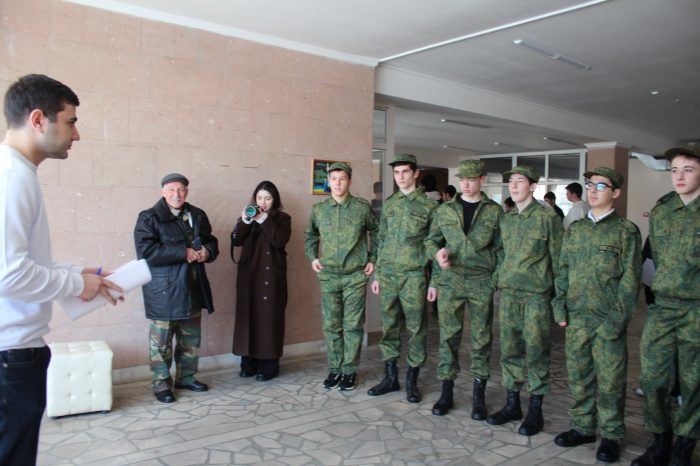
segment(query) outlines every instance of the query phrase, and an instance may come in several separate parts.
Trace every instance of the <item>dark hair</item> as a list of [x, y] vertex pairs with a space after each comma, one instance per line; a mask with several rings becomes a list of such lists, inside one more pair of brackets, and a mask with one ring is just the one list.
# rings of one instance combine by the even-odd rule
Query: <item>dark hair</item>
[[556, 201], [556, 196], [553, 192], [549, 191], [544, 195], [544, 199], [550, 199], [554, 201]]
[[678, 151], [668, 156], [667, 159], [671, 164], [675, 158], [680, 157], [684, 157], [689, 159], [693, 159], [699, 163], [700, 163], [700, 157], [699, 157], [695, 154], [691, 152], [686, 152]]
[[402, 166], [409, 166], [409, 167], [413, 173], [414, 172], [417, 170], [417, 164], [410, 162], [398, 162], [391, 164], [392, 168]]
[[256, 197], [259, 191], [264, 190], [270, 193], [273, 198], [273, 202], [271, 210], [282, 210], [282, 205], [280, 195], [278, 190], [276, 186], [270, 181], [265, 180], [259, 183], [255, 189], [252, 196], [252, 204], [255, 205], [256, 203]]
[[576, 195], [577, 197], [581, 198], [583, 193], [583, 189], [581, 184], [577, 182], [573, 182], [566, 186], [565, 189], [571, 193]]
[[328, 172], [328, 176], [330, 176], [330, 174], [334, 172], [341, 171], [345, 173], [348, 177], [349, 180], [352, 179], [352, 174], [341, 168], [336, 168], [332, 170], [329, 170]]
[[512, 208], [513, 207], [515, 207], [515, 204], [511, 197], [509, 197], [504, 200], [504, 204]]
[[427, 192], [436, 191], [437, 181], [434, 175], [429, 173], [425, 175], [422, 179], [422, 183], [425, 188], [426, 193]]
[[454, 197], [456, 194], [456, 188], [452, 185], [448, 185], [445, 189], [445, 191], [444, 192], [448, 194], [452, 197]]
[[66, 103], [76, 106], [80, 103], [76, 94], [67, 86], [47, 76], [39, 74], [30, 74], [20, 78], [9, 87], [5, 95], [4, 106], [4, 112], [8, 128], [19, 128], [23, 126], [26, 119], [33, 110], [40, 109], [50, 122], [55, 122], [57, 113], [63, 110]]

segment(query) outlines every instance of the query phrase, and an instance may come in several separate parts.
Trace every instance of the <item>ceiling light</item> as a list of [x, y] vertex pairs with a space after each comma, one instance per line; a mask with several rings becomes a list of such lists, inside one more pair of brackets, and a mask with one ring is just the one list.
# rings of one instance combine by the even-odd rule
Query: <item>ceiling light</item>
[[656, 90], [649, 91], [651, 95], [659, 97], [670, 102], [674, 104], [678, 104], [690, 109], [696, 109], [697, 107], [695, 104], [685, 101], [679, 97], [665, 92]]
[[492, 127], [490, 126], [472, 123], [457, 120], [442, 118], [440, 121], [442, 122], [462, 125], [472, 127], [484, 129], [491, 129]]
[[461, 151], [474, 152], [480, 152], [474, 149], [464, 147], [449, 145], [443, 145], [442, 147], [446, 149], [461, 150]]
[[592, 67], [584, 63], [578, 61], [571, 58], [555, 52], [549, 51], [538, 46], [527, 42], [521, 39], [516, 39], [512, 41], [516, 45], [522, 46], [528, 49], [541, 54], [545, 55], [550, 58], [566, 64], [568, 64], [584, 70], [591, 70]]
[[543, 136], [542, 140], [562, 143], [574, 146], [581, 146], [582, 144], [577, 143], [557, 138], [545, 136]]

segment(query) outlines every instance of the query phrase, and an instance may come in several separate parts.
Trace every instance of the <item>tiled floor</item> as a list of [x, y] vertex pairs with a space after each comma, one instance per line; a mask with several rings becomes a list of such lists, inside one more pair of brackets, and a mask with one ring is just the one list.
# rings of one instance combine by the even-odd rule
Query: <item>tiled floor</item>
[[[239, 378], [237, 369], [201, 374], [199, 378], [211, 386], [207, 393], [177, 392], [178, 402], [169, 405], [157, 402], [145, 382], [114, 387], [114, 410], [107, 414], [88, 414], [43, 421], [38, 464], [43, 465], [249, 465], [549, 465], [595, 464], [595, 444], [565, 450], [552, 442], [556, 434], [569, 428], [567, 412], [570, 400], [566, 386], [562, 331], [553, 328], [554, 341], [552, 351], [552, 393], [544, 398], [545, 430], [530, 438], [517, 434], [518, 423], [495, 426], [470, 419], [471, 399], [471, 377], [463, 371], [455, 385], [455, 408], [445, 417], [432, 416], [431, 409], [439, 395], [440, 381], [435, 378], [437, 358], [437, 330], [433, 321], [430, 332], [432, 353], [420, 377], [424, 400], [418, 405], [406, 402], [404, 391], [377, 397], [367, 396], [366, 390], [382, 377], [383, 368], [378, 347], [373, 346], [363, 350], [358, 389], [349, 393], [323, 389], [320, 384], [326, 374], [325, 359], [321, 357], [283, 361], [281, 376], [268, 382]], [[627, 410], [627, 432], [621, 463], [626, 464], [644, 450], [648, 436], [643, 432], [642, 399], [634, 394], [639, 372], [639, 339], [644, 317], [642, 310], [632, 323], [629, 336], [630, 358]], [[487, 388], [487, 403], [491, 412], [501, 408], [506, 394], [500, 385], [497, 339], [493, 363], [494, 375]], [[468, 367], [468, 354], [464, 349], [463, 368]]]

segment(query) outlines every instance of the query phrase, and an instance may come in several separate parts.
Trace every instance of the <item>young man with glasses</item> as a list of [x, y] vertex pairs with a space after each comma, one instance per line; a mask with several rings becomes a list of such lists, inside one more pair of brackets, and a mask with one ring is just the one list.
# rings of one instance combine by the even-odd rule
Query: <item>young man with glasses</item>
[[602, 439], [596, 454], [598, 461], [615, 463], [619, 458], [619, 448], [625, 432], [624, 415], [627, 364], [626, 328], [635, 308], [641, 274], [641, 236], [635, 224], [618, 215], [613, 206], [614, 199], [620, 197], [624, 178], [621, 173], [606, 167], [599, 167], [583, 174], [589, 181], [585, 183], [591, 208], [586, 217], [573, 223], [565, 234], [559, 262], [559, 269], [555, 279], [556, 296], [552, 302], [555, 321], [566, 330], [566, 357], [569, 385], [574, 402], [569, 411], [574, 428], [557, 436], [554, 441], [563, 448], [596, 442], [596, 425], [600, 427]]
[[[645, 428], [653, 434], [653, 439], [645, 453], [632, 462], [632, 466], [665, 465], [670, 461], [675, 465], [690, 465], [696, 441], [700, 436], [700, 150], [696, 144], [668, 150], [665, 155], [671, 161], [671, 176], [674, 190], [661, 198], [651, 212], [649, 224], [651, 255], [656, 267], [656, 273], [652, 285], [655, 301], [649, 308], [641, 342], [641, 386], [645, 395]], [[682, 403], [672, 412], [670, 400], [677, 375]], [[671, 448], [674, 434], [677, 438]]]

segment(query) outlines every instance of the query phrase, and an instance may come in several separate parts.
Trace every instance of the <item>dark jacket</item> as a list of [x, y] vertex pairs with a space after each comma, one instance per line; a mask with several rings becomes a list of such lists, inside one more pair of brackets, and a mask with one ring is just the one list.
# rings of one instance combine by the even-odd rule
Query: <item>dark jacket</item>
[[234, 354], [263, 359], [276, 359], [282, 356], [285, 330], [285, 309], [287, 302], [287, 268], [285, 247], [291, 236], [291, 217], [284, 212], [276, 210], [269, 213], [269, 217], [261, 224], [254, 222], [246, 224], [239, 218], [231, 235], [232, 246], [243, 246], [239, 261], [236, 288], [236, 308], [233, 347]]
[[[202, 299], [202, 307], [213, 313], [214, 309], [211, 290], [203, 263], [188, 264], [186, 260], [186, 250], [188, 246], [185, 227], [179, 219], [173, 215], [163, 197], [153, 207], [140, 213], [134, 231], [135, 245], [138, 258], [147, 260], [152, 276], [152, 281], [142, 287], [147, 318], [154, 320], [184, 320], [192, 317], [191, 295], [188, 283], [188, 266], [198, 267], [197, 281]], [[218, 239], [212, 235], [210, 223], [204, 211], [185, 202], [183, 209], [189, 211], [192, 217], [194, 237], [199, 236], [203, 245], [209, 252], [208, 262], [213, 262], [218, 255]]]

